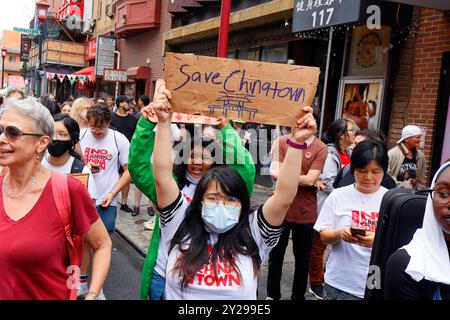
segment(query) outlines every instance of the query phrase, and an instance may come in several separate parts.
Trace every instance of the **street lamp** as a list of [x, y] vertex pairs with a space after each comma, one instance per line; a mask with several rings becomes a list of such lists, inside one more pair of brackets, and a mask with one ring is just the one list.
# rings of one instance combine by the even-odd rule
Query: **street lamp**
[[[38, 67], [39, 71], [41, 69], [42, 49], [43, 39], [44, 41], [43, 34], [44, 24], [47, 19], [48, 11], [48, 10], [50, 6], [45, 0], [40, 0], [36, 2], [36, 17], [39, 22], [40, 29], [39, 50], [39, 62]], [[41, 92], [41, 78], [39, 73], [37, 73], [37, 77], [38, 83], [36, 92], [36, 96], [40, 98]]]
[[3, 89], [4, 83], [4, 69], [5, 59], [7, 55], [7, 48], [3, 47], [1, 50], [2, 62], [2, 74], [1, 85], [1, 89]]

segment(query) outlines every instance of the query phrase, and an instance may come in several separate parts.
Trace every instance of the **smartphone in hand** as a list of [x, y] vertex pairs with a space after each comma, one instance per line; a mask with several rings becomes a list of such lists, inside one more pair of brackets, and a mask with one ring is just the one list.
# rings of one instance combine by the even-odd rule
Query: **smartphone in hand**
[[353, 236], [360, 235], [362, 236], [366, 236], [366, 230], [362, 228], [351, 227], [350, 230]]

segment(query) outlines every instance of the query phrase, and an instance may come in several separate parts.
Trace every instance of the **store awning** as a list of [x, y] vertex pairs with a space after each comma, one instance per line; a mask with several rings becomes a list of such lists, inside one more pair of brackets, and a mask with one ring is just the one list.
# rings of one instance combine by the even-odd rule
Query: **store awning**
[[151, 68], [144, 66], [135, 66], [137, 67], [132, 67], [127, 69], [127, 77], [133, 79], [146, 79], [144, 80], [150, 79], [151, 73]]
[[75, 75], [84, 75], [91, 76], [95, 75], [95, 66], [91, 66], [82, 69], [72, 74]]

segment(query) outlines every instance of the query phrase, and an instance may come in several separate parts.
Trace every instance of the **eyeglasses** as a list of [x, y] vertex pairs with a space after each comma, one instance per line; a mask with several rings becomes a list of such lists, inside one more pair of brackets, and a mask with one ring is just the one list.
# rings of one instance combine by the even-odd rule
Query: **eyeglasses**
[[450, 202], [450, 192], [446, 190], [438, 189], [437, 190], [433, 189], [428, 189], [427, 192], [431, 193], [431, 196], [432, 200], [435, 204], [442, 205], [448, 205]]
[[107, 132], [108, 130], [108, 128], [90, 128], [91, 132], [94, 134], [103, 134]]
[[213, 195], [208, 195], [202, 200], [205, 204], [218, 206], [219, 202], [222, 202], [224, 205], [229, 206], [238, 207], [242, 204], [238, 198], [231, 196], [223, 198], [224, 197], [220, 197]]
[[17, 141], [23, 136], [32, 136], [39, 137], [44, 136], [43, 134], [31, 133], [25, 133], [21, 131], [21, 130], [14, 126], [9, 126], [5, 128], [0, 127], [0, 135], [4, 133], [8, 140], [13, 141]]

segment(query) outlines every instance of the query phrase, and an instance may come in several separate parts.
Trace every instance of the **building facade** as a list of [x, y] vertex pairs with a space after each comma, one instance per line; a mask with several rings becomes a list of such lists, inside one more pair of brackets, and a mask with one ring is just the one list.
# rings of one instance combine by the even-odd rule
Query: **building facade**
[[395, 62], [395, 76], [393, 82], [393, 98], [391, 104], [391, 114], [389, 118], [389, 142], [393, 146], [401, 134], [401, 129], [407, 124], [416, 124], [426, 129], [424, 150], [428, 163], [427, 170], [429, 179], [441, 164], [450, 157], [450, 101], [449, 97], [450, 85], [450, 14], [441, 10], [437, 10], [415, 7], [413, 14], [414, 25], [417, 25], [415, 36], [408, 38], [408, 40], [401, 48]]
[[3, 83], [4, 87], [14, 87], [18, 89], [23, 89], [25, 84], [24, 79], [21, 73], [23, 62], [20, 61], [21, 35], [21, 33], [7, 30], [3, 30], [3, 31], [0, 37], [0, 42], [1, 48], [7, 49], [6, 54], [4, 61], [4, 66], [1, 58], [0, 61], [1, 67], [3, 71]]
[[[313, 2], [309, 8], [309, 1], [279, 0], [268, 1], [246, 0], [232, 2], [230, 25], [228, 57], [234, 58], [279, 63], [290, 63], [320, 67], [321, 73], [314, 103], [321, 112], [320, 133], [324, 133], [331, 122], [342, 117], [352, 119], [362, 129], [369, 128], [383, 131], [388, 137], [390, 147], [394, 146], [405, 124], [417, 124], [426, 131], [424, 149], [428, 162], [427, 169], [428, 177], [448, 153], [448, 141], [444, 140], [447, 123], [438, 127], [438, 114], [448, 115], [448, 79], [445, 67], [448, 58], [450, 35], [449, 14], [439, 9], [450, 10], [444, 6], [437, 9], [426, 9], [409, 5], [410, 1], [354, 1], [350, 4], [367, 14], [370, 5], [377, 5], [380, 9], [380, 26], [375, 29], [369, 29], [369, 15], [361, 14], [359, 18], [352, 21], [323, 27], [324, 21], [311, 20], [320, 26], [294, 29], [292, 25], [310, 19], [315, 13], [320, 18], [320, 10], [329, 3], [337, 13], [343, 11], [337, 2]], [[164, 34], [165, 51], [215, 56], [220, 22], [220, 1], [205, 1], [181, 0], [169, 3], [169, 10], [173, 15], [172, 21], [173, 29]], [[428, 2], [424, 1], [420, 5], [427, 6]], [[264, 168], [258, 168], [260, 175]], [[347, 11], [355, 8], [345, 7]], [[262, 179], [262, 183], [270, 181]]]
[[128, 78], [134, 82], [122, 85], [122, 93], [134, 97], [137, 101], [142, 94], [153, 96], [154, 86], [157, 79], [163, 77], [164, 58], [163, 55], [163, 36], [165, 32], [171, 29], [171, 15], [169, 12], [169, 1], [150, 1], [133, 1], [119, 1], [117, 8], [118, 11], [116, 19], [116, 32], [119, 39], [119, 46], [122, 58], [121, 68], [127, 71]]

